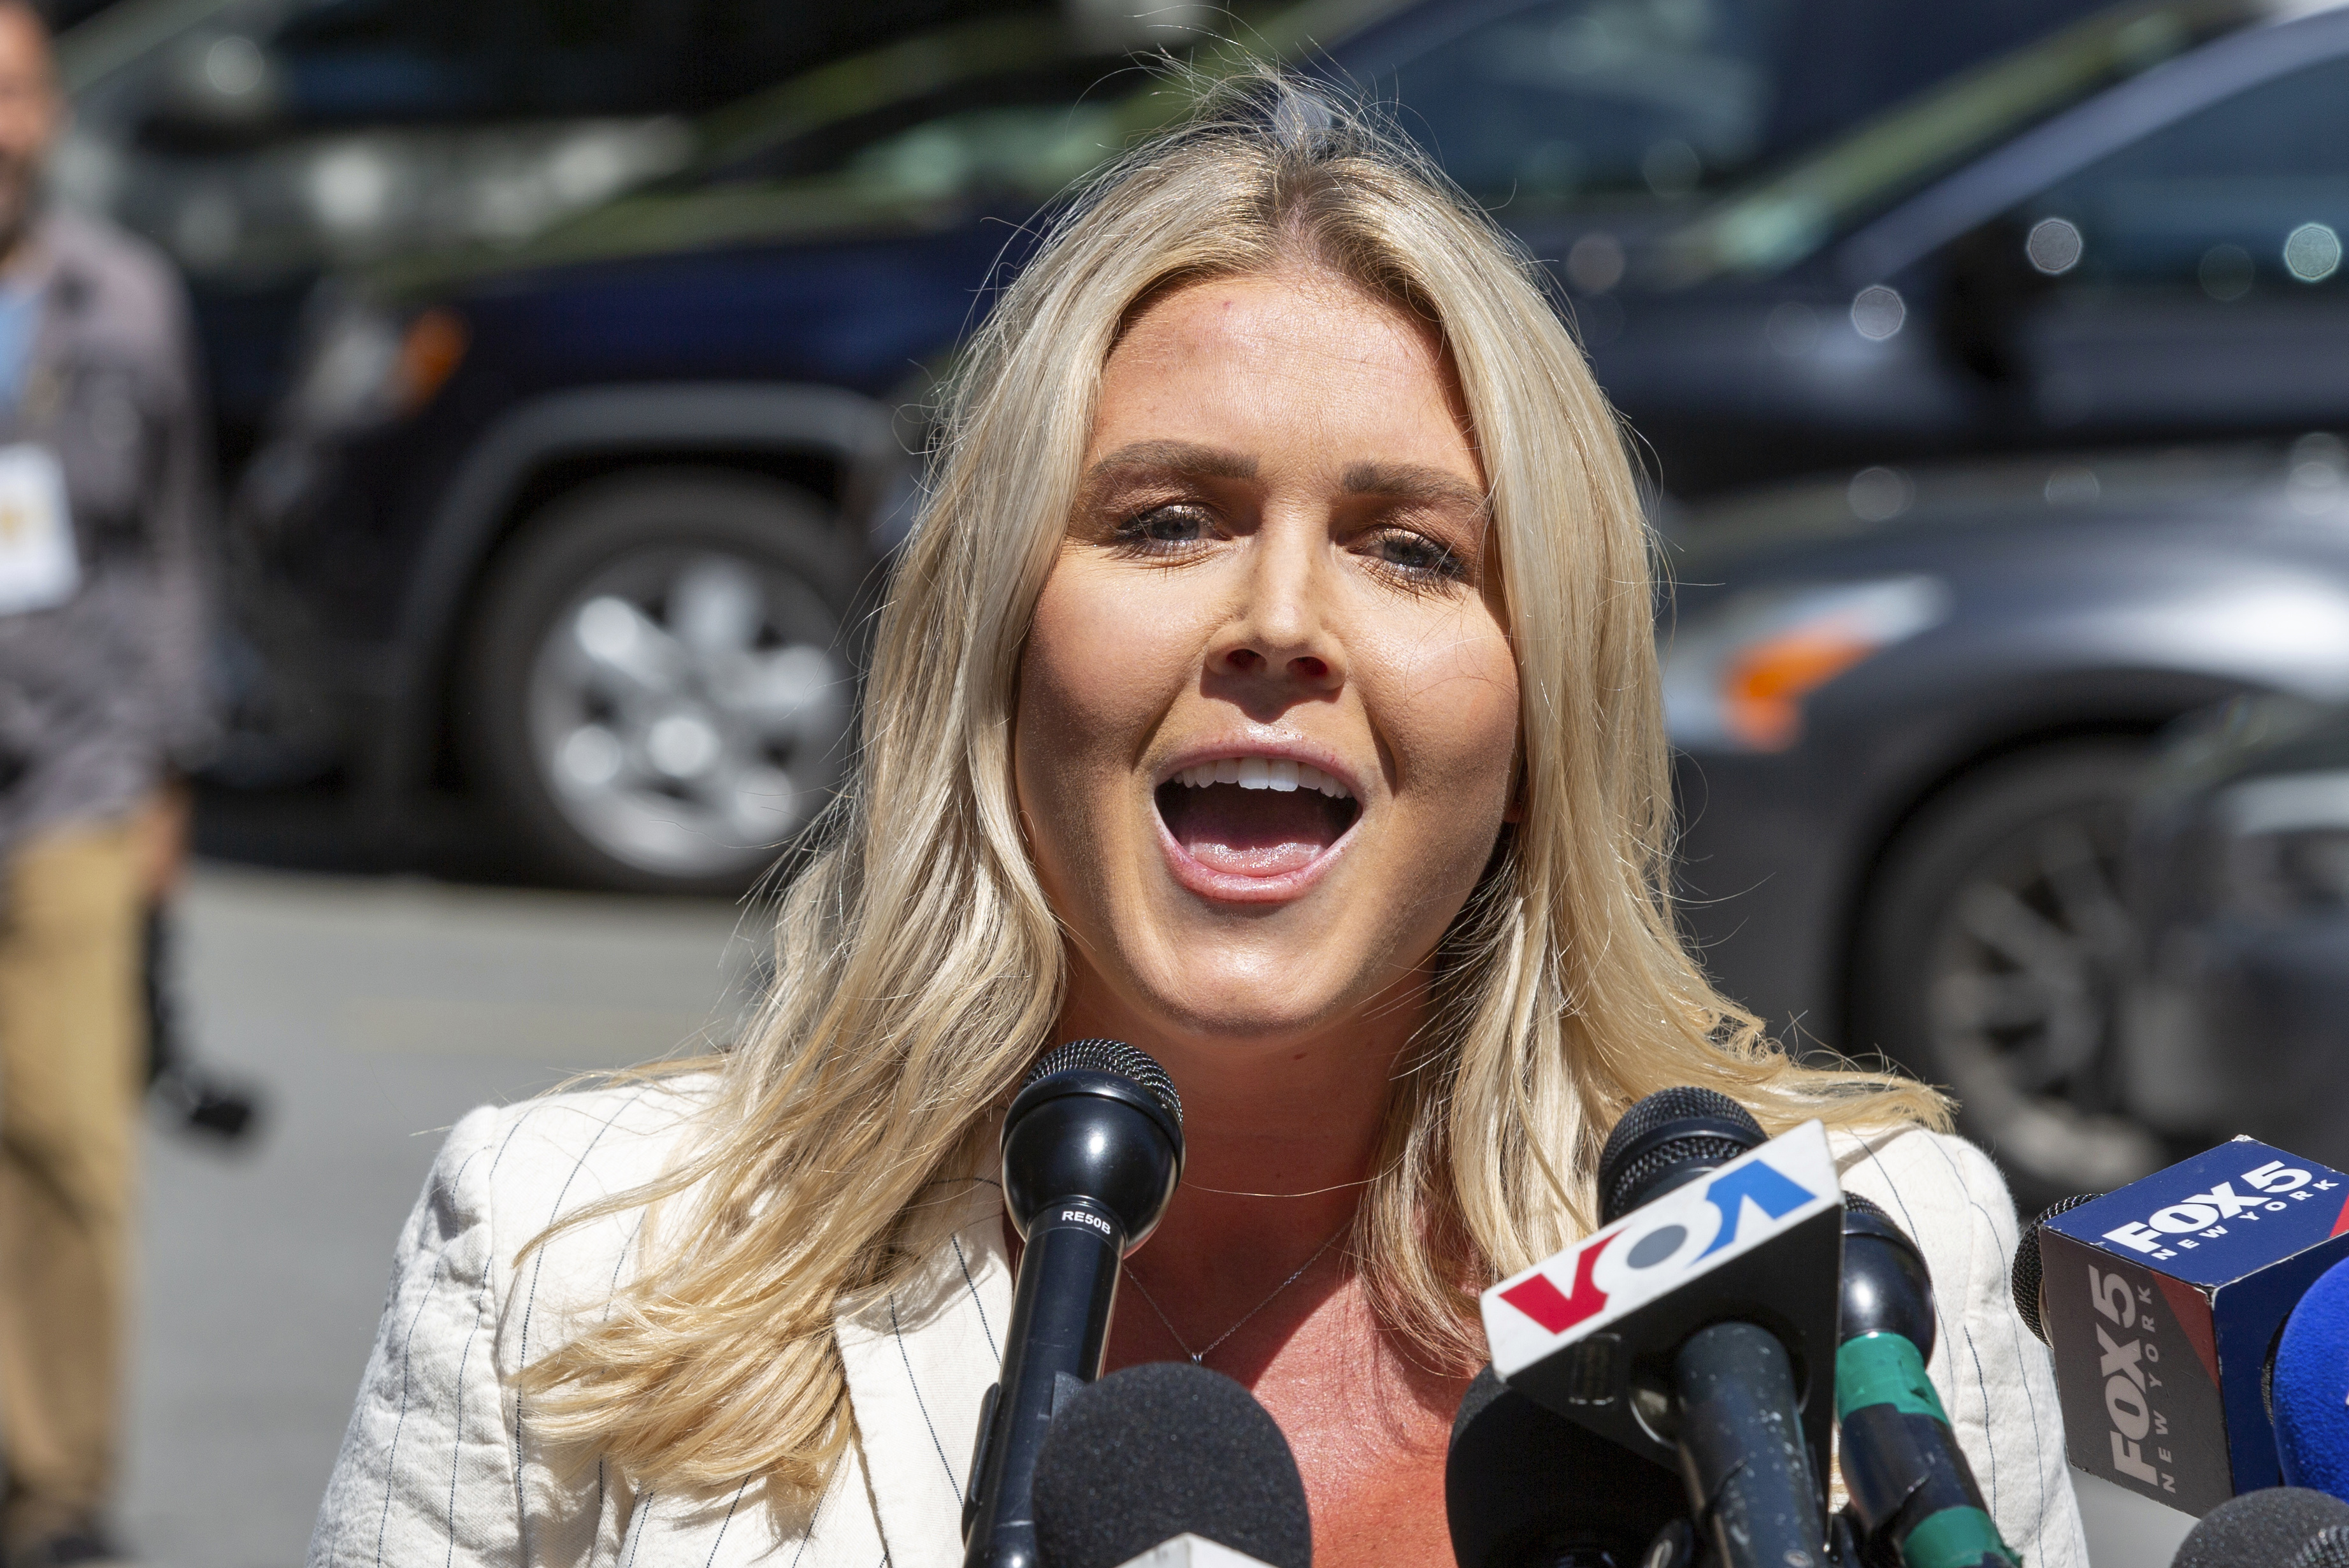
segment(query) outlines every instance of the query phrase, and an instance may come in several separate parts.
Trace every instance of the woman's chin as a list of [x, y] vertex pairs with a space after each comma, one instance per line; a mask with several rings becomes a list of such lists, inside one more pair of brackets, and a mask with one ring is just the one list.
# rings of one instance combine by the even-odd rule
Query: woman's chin
[[1293, 1048], [1335, 1031], [1352, 1038], [1360, 1030], [1347, 1023], [1376, 1007], [1392, 978], [1364, 966], [1365, 934], [1357, 929], [1312, 928], [1278, 918], [1248, 927], [1216, 929], [1181, 920], [1134, 935], [1141, 940], [1124, 947], [1118, 967], [1125, 971], [1117, 1010], [1128, 1013], [1131, 1026], [1177, 1051], [1189, 1044], [1206, 1054], [1230, 1050]]

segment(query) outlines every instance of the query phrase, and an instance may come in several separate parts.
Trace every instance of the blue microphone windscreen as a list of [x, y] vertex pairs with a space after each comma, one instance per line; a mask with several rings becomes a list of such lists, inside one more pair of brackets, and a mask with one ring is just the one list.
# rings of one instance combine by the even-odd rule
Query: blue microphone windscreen
[[1116, 1371], [1072, 1396], [1052, 1418], [1036, 1461], [1031, 1493], [1039, 1548], [1046, 1568], [1116, 1568], [1178, 1534], [1194, 1533], [1279, 1568], [1310, 1568], [1310, 1520], [1304, 1489], [1291, 1451], [1273, 1418], [1245, 1387], [1228, 1377], [1186, 1363], [1157, 1363]]
[[2248, 1492], [2216, 1507], [2189, 1533], [2173, 1560], [2170, 1568], [2325, 1568], [2344, 1535], [2349, 1535], [2349, 1504], [2317, 1491], [2293, 1488], [2271, 1488]]
[[2316, 1490], [2349, 1501], [2349, 1262], [2342, 1262], [2323, 1273], [2292, 1310], [2278, 1343], [2272, 1372], [2271, 1400], [2282, 1471], [2288, 1485]]

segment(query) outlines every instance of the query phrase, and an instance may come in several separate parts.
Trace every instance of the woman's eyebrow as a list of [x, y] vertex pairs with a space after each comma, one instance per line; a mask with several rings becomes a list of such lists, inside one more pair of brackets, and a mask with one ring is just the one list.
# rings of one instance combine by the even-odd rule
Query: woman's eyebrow
[[1131, 443], [1104, 455], [1087, 470], [1081, 485], [1089, 490], [1123, 471], [1144, 470], [1194, 478], [1251, 479], [1258, 469], [1255, 457], [1225, 449], [1174, 440], [1154, 440]]
[[1489, 498], [1484, 491], [1451, 473], [1423, 465], [1367, 462], [1350, 465], [1341, 475], [1342, 487], [1350, 493], [1369, 494], [1403, 501], [1456, 507], [1480, 516], [1489, 511]]

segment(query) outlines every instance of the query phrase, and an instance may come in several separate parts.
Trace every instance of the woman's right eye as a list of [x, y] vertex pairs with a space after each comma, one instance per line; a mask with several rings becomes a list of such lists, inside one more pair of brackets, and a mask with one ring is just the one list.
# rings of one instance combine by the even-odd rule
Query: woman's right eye
[[1153, 508], [1126, 519], [1116, 530], [1121, 543], [1143, 548], [1199, 543], [1213, 535], [1212, 518], [1195, 506], [1171, 505]]

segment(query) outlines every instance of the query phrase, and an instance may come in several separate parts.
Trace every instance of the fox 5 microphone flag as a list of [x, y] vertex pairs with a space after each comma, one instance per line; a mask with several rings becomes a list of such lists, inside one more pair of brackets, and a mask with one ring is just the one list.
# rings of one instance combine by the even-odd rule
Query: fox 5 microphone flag
[[2044, 1320], [2054, 1352], [2071, 1463], [2170, 1506], [2199, 1516], [2238, 1493], [2280, 1485], [2278, 1449], [2261, 1387], [2269, 1355], [2293, 1305], [2324, 1270], [2349, 1254], [2349, 1176], [2246, 1137], [2240, 1137], [2053, 1218], [2041, 1231]]

